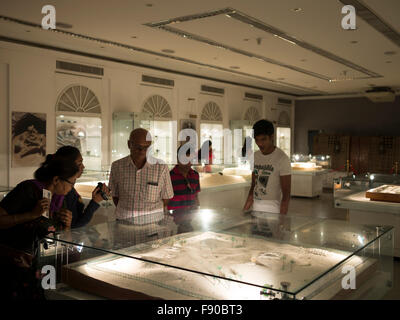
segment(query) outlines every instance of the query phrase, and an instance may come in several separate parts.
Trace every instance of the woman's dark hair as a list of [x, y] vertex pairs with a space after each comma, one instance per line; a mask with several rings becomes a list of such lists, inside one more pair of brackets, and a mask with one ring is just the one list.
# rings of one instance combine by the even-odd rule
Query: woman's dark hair
[[252, 138], [250, 136], [246, 136], [242, 149], [242, 157], [246, 157], [247, 150], [246, 149], [246, 145], [249, 145], [251, 149]]
[[49, 154], [46, 158], [45, 162], [42, 163], [40, 168], [37, 169], [34, 174], [35, 179], [43, 182], [47, 182], [51, 180], [57, 176], [62, 179], [68, 179], [78, 173], [79, 169], [75, 162], [61, 157], [57, 157], [53, 154]]
[[212, 143], [212, 141], [211, 140], [207, 140], [202, 144], [201, 148], [198, 151], [198, 161], [204, 160], [206, 160], [202, 158], [202, 154], [204, 153], [205, 154], [207, 158], [206, 158], [208, 161], [208, 155], [211, 149]]
[[269, 121], [264, 119], [256, 122], [253, 127], [254, 133], [254, 137], [256, 137], [260, 135], [266, 135], [270, 136], [274, 134], [274, 127], [272, 123], [272, 122]]
[[59, 157], [69, 160], [67, 161], [75, 162], [80, 155], [81, 157], [81, 154], [78, 148], [71, 146], [62, 146], [64, 147], [60, 147], [54, 155], [57, 157]]

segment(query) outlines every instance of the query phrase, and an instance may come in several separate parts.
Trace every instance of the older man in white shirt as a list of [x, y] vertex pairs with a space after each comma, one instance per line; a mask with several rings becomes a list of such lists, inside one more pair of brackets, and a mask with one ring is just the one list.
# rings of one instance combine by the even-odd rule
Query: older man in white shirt
[[116, 219], [126, 219], [141, 215], [162, 211], [167, 206], [168, 202], [174, 195], [173, 189], [170, 177], [168, 166], [152, 159], [150, 164], [147, 158], [147, 151], [152, 142], [150, 133], [146, 129], [139, 128], [132, 131], [128, 142], [128, 146], [130, 150], [130, 155], [112, 163], [109, 183], [112, 193], [113, 200], [116, 207]]

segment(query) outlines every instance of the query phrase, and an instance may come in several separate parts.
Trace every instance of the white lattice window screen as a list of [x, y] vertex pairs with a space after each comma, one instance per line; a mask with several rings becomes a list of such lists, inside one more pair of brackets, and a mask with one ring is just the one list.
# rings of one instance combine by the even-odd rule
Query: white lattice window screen
[[69, 112], [92, 113], [101, 114], [101, 107], [99, 101], [94, 93], [88, 88], [84, 86], [80, 85], [74, 85], [66, 88], [60, 95], [56, 105], [56, 110], [59, 111]]
[[254, 123], [259, 120], [260, 120], [261, 117], [259, 112], [257, 108], [255, 107], [249, 107], [246, 112], [244, 118], [244, 120], [250, 121], [250, 122]]
[[218, 105], [214, 102], [208, 102], [205, 106], [202, 111], [201, 118], [201, 120], [210, 121], [222, 121], [222, 114], [220, 109]]
[[281, 111], [283, 112], [280, 112], [278, 120], [278, 125], [281, 126], [290, 126], [290, 118], [289, 114], [285, 111]]
[[170, 106], [166, 99], [159, 95], [154, 95], [150, 97], [149, 97], [144, 104], [143, 111], [151, 114], [156, 118], [163, 118], [167, 119], [172, 118], [172, 111]]

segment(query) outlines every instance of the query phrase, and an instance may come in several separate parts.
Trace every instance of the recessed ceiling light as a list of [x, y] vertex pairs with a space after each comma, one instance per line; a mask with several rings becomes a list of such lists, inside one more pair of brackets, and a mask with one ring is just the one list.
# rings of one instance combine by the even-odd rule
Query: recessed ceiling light
[[100, 46], [100, 48], [106, 48], [104, 46]]
[[171, 53], [171, 54], [175, 53], [175, 51], [170, 49], [162, 49], [161, 51], [165, 53]]
[[247, 38], [243, 39], [243, 41], [250, 41], [248, 40], [250, 39]]
[[232, 17], [228, 14], [226, 14], [226, 17], [230, 18]]
[[56, 28], [67, 29], [71, 29], [73, 26], [71, 24], [60, 22], [56, 22]]
[[359, 42], [355, 40], [354, 40], [349, 42], [352, 44], [357, 44]]
[[271, 72], [266, 72], [269, 74], [271, 74]]
[[131, 36], [132, 39], [136, 39], [138, 37], [136, 36]]
[[387, 65], [388, 64], [392, 63], [392, 61], [386, 61]]
[[300, 61], [302, 62], [306, 62], [308, 60], [306, 59], [301, 59]]
[[386, 55], [391, 56], [396, 54], [398, 52], [394, 51], [387, 51], [383, 53]]
[[215, 57], [212, 59], [216, 60], [219, 58]]
[[296, 12], [300, 12], [304, 9], [300, 8], [295, 8], [293, 9], [292, 10], [292, 11]]
[[30, 33], [28, 32], [32, 32], [29, 30], [25, 30], [25, 32]]
[[150, 3], [147, 3], [146, 6], [148, 7], [152, 7], [154, 5]]
[[240, 67], [238, 66], [230, 66], [231, 69], [240, 69]]

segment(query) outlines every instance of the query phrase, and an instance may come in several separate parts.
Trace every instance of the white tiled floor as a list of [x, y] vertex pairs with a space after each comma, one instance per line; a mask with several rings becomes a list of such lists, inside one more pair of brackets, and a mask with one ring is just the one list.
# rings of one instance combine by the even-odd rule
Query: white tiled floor
[[[347, 213], [345, 209], [340, 209], [334, 208], [333, 203], [333, 192], [326, 191], [318, 198], [311, 199], [309, 198], [303, 198], [293, 197], [290, 202], [289, 209], [289, 215], [296, 215], [318, 217], [328, 218], [335, 219], [346, 219]], [[400, 263], [399, 259], [394, 261], [393, 278], [393, 289], [388, 292], [384, 299], [387, 300], [400, 300]]]

